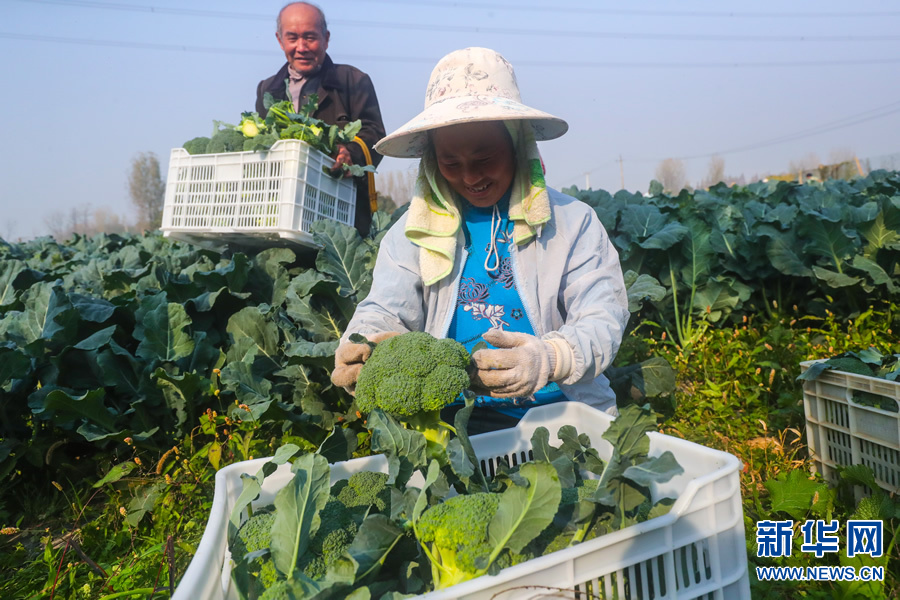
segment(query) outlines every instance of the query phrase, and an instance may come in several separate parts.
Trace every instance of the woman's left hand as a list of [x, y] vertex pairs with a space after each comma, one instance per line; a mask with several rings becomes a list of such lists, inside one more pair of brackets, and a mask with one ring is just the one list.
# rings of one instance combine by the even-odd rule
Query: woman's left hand
[[553, 347], [533, 335], [492, 329], [485, 333], [483, 338], [498, 349], [480, 349], [471, 356], [476, 369], [471, 375], [471, 384], [473, 391], [494, 397], [522, 397], [529, 396], [546, 385], [553, 371], [556, 357]]

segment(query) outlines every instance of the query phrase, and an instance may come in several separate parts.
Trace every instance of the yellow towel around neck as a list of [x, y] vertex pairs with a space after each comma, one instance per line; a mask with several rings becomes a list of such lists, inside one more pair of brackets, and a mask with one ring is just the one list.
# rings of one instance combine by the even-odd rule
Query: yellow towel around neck
[[[420, 162], [414, 193], [408, 211], [405, 234], [410, 241], [420, 247], [419, 264], [424, 285], [436, 283], [451, 273], [454, 264], [458, 234], [462, 222], [460, 202], [467, 200], [458, 197], [439, 171], [433, 148], [429, 145]], [[524, 244], [536, 236], [540, 226], [550, 220], [550, 206], [543, 167], [530, 123], [526, 121], [504, 121], [511, 136], [516, 157], [516, 172], [513, 179], [509, 208], [509, 219], [514, 222], [513, 239], [518, 244]]]

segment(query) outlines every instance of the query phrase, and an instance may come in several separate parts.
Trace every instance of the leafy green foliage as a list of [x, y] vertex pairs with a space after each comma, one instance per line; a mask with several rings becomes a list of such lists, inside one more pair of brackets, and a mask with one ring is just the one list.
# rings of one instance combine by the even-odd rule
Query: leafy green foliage
[[[895, 333], [898, 322], [896, 305], [873, 302], [869, 309], [851, 316], [830, 312], [821, 318], [808, 314], [804, 307], [769, 304], [773, 317], [762, 314], [747, 317], [731, 328], [711, 328], [698, 343], [684, 348], [672, 343], [660, 328], [645, 322], [627, 337], [616, 360], [629, 364], [655, 354], [666, 359], [676, 371], [675, 401], [679, 409], [667, 420], [663, 432], [732, 453], [744, 463], [741, 483], [752, 596], [764, 599], [789, 598], [869, 598], [895, 595], [900, 581], [892, 573], [899, 572], [896, 549], [889, 561], [883, 589], [855, 592], [834, 582], [756, 582], [754, 566], [840, 566], [836, 556], [819, 559], [798, 549], [803, 536], [795, 529], [793, 555], [782, 559], [757, 558], [756, 521], [795, 518], [778, 507], [785, 507], [803, 520], [794, 519], [796, 528], [807, 518], [837, 519], [843, 523], [855, 513], [860, 502], [844, 482], [837, 486], [809, 474], [811, 464], [804, 434], [805, 421], [802, 386], [796, 381], [802, 361], [853, 352], [870, 358], [876, 355], [866, 348], [874, 347], [880, 357], [900, 353]], [[885, 520], [885, 544], [889, 530], [898, 531], [898, 520]], [[805, 490], [803, 495], [793, 494], [794, 488]]]
[[[214, 120], [214, 131], [211, 138], [197, 137], [186, 142], [183, 147], [191, 154], [204, 154], [247, 151], [267, 151], [279, 140], [294, 139], [303, 141], [329, 156], [333, 156], [339, 145], [351, 144], [361, 129], [361, 121], [357, 120], [342, 126], [330, 125], [312, 116], [318, 106], [318, 96], [311, 93], [306, 104], [296, 113], [291, 100], [276, 102], [268, 92], [263, 100], [268, 112], [266, 118], [262, 119], [257, 112], [242, 112], [240, 122], [234, 126]], [[374, 171], [373, 166], [345, 165], [342, 170], [355, 178]]]
[[776, 479], [765, 482], [765, 487], [769, 490], [772, 510], [785, 513], [798, 520], [803, 519], [810, 513], [822, 519], [833, 510], [834, 500], [834, 492], [823, 483], [812, 480], [804, 473], [800, 471], [792, 471], [788, 473], [781, 473]]
[[[364, 291], [320, 271], [300, 266], [292, 250], [270, 249], [251, 256], [240, 253], [228, 256], [171, 243], [157, 236], [138, 237], [100, 236], [93, 239], [77, 238], [68, 246], [44, 240], [0, 248], [7, 283], [5, 306], [0, 315], [0, 389], [6, 412], [0, 427], [0, 468], [10, 474], [23, 459], [33, 466], [16, 477], [24, 480], [48, 467], [38, 458], [57, 442], [92, 443], [81, 456], [112, 450], [129, 438], [139, 447], [164, 452], [192, 430], [208, 408], [233, 420], [266, 421], [271, 434], [286, 432], [308, 439], [308, 447], [316, 447], [335, 426], [362, 433], [351, 398], [330, 385], [329, 376], [339, 335]], [[341, 273], [342, 249], [353, 240], [354, 255], [361, 264], [371, 264], [376, 248], [372, 240], [361, 240], [354, 229], [332, 223], [318, 223], [313, 232], [333, 249], [318, 260], [323, 267]], [[355, 438], [337, 458], [348, 458], [356, 449]]]
[[[672, 506], [672, 499], [652, 499], [649, 489], [682, 471], [669, 452], [650, 458], [647, 432], [655, 429], [656, 419], [649, 409], [628, 405], [603, 435], [612, 445], [612, 458], [604, 463], [588, 437], [567, 424], [559, 430], [560, 447], [551, 446], [547, 429], [538, 427], [531, 441], [534, 460], [511, 468], [507, 466], [492, 481], [473, 475], [472, 468], [479, 468], [464, 428], [474, 405], [468, 398], [466, 407], [459, 411], [454, 458], [448, 465], [432, 459], [426, 466], [422, 446], [395, 445], [391, 450], [424, 476], [423, 488], [407, 487], [408, 475], [401, 480], [380, 472], [358, 472], [332, 486], [328, 498], [324, 498], [325, 483], [316, 484], [316, 500], [306, 493], [304, 502], [278, 505], [283, 494], [293, 499], [298, 489], [308, 490], [310, 480], [325, 481], [327, 465], [320, 456], [306, 455], [293, 463], [294, 480], [276, 495], [276, 515], [288, 510], [288, 517], [263, 522], [262, 532], [269, 531], [271, 543], [258, 543], [255, 555], [241, 547], [241, 533], [260, 516], [254, 515], [241, 527], [231, 552], [243, 553], [231, 575], [246, 597], [256, 594], [269, 572], [264, 563], [274, 559], [278, 575], [275, 582], [266, 578], [266, 585], [284, 587], [283, 580], [309, 588], [297, 597], [312, 597], [317, 593], [337, 595], [374, 586], [397, 593], [443, 589], [665, 513]], [[403, 429], [379, 409], [370, 420], [373, 439], [397, 430], [422, 438], [420, 433]], [[283, 527], [293, 539], [280, 550], [292, 549], [293, 570], [278, 562], [275, 545], [284, 539]], [[257, 478], [246, 477], [243, 497], [251, 498], [260, 492]], [[637, 496], [621, 501], [624, 484]], [[417, 563], [418, 570], [397, 568], [408, 562]], [[301, 522], [309, 524], [302, 537], [298, 533]]]
[[[371, 238], [322, 222], [313, 233], [324, 247], [314, 268], [288, 250], [221, 254], [174, 244], [155, 235], [78, 237], [64, 244], [45, 238], [17, 244], [0, 243], [0, 525], [9, 526], [0, 537], [0, 595], [12, 597], [82, 597], [134, 590], [164, 594], [170, 575], [176, 584], [196, 549], [211, 504], [213, 475], [224, 464], [270, 454], [291, 442], [295, 453], [316, 451], [333, 462], [374, 449], [349, 398], [331, 387], [328, 376], [336, 342], [359, 299], [367, 294], [378, 241], [391, 220], [377, 213]], [[871, 346], [885, 358], [899, 353], [893, 260], [900, 235], [896, 174], [876, 174], [850, 184], [717, 186], [709, 193], [649, 199], [668, 218], [698, 197], [705, 203], [699, 218], [725, 232], [711, 237], [713, 273], [731, 274], [752, 288], [751, 296], [728, 309], [728, 282], [697, 288], [695, 304], [721, 298], [726, 307], [718, 322], [704, 318], [706, 307], [694, 306], [694, 324], [709, 323], [703, 335], [685, 347], [672, 343], [674, 332], [667, 260], [655, 248], [684, 242], [675, 225], [653, 237], [650, 218], [645, 232], [617, 226], [624, 207], [645, 201], [632, 195], [595, 193], [599, 215], [633, 270], [628, 299], [638, 311], [615, 366], [632, 366], [622, 380], [625, 395], [661, 388], [632, 367], [660, 356], [675, 370], [675, 388], [665, 432], [739, 455], [746, 468], [741, 480], [750, 563], [760, 565], [752, 539], [756, 520], [788, 516], [772, 508], [768, 486], [808, 469], [798, 364], [810, 358], [831, 358], [849, 350], [867, 358]], [[504, 490], [516, 473], [510, 468], [486, 483], [461, 435], [447, 444], [448, 464], [437, 469], [424, 494], [389, 486], [398, 495], [387, 513], [368, 515], [333, 575], [346, 582], [355, 576], [363, 589], [377, 585], [381, 568], [400, 575], [403, 594], [423, 593], [431, 572], [404, 528], [421, 499], [420, 515], [460, 486], [473, 493]], [[554, 523], [582, 524], [584, 500], [606, 463], [569, 427], [558, 450], [541, 440], [541, 460], [552, 464], [564, 489]], [[753, 598], [892, 597], [899, 586], [895, 544], [884, 558], [888, 580], [879, 590], [825, 583], [753, 583]], [[886, 533], [898, 530], [885, 499], [857, 500], [848, 488], [868, 485], [847, 469], [833, 497], [814, 479], [822, 508], [837, 518], [884, 516]], [[382, 413], [379, 445], [409, 459], [410, 472], [428, 467], [424, 436]], [[502, 568], [543, 552], [537, 542], [565, 547], [580, 528], [550, 526], [517, 554], [503, 550], [493, 564]], [[821, 227], [810, 255], [794, 227], [816, 217], [843, 228]], [[669, 508], [664, 500], [651, 510], [645, 503], [633, 511], [636, 518], [650, 517]], [[287, 587], [302, 594], [323, 584], [299, 577]], [[689, 296], [681, 267], [674, 269], [683, 309]], [[827, 237], [846, 233], [857, 253], [847, 257], [844, 245]], [[860, 279], [854, 286], [831, 288], [825, 282], [843, 283], [842, 276]], [[649, 398], [656, 412], [664, 412], [665, 395]], [[267, 475], [263, 472], [244, 478], [250, 489]], [[79, 557], [71, 539], [101, 570]], [[182, 327], [183, 316], [169, 304], [181, 305], [190, 321]], [[630, 245], [628, 235], [646, 242], [647, 248]], [[816, 200], [826, 190], [839, 201]], [[557, 451], [578, 467], [567, 470]], [[778, 504], [791, 506], [789, 493]]]
[[[890, 381], [897, 381], [900, 376], [900, 354], [883, 355], [874, 347], [861, 351], [849, 351], [819, 362], [813, 363], [804, 373], [799, 376], [797, 380], [810, 381], [815, 380], [826, 370], [830, 369], [864, 376], [881, 378]], [[859, 404], [870, 406], [897, 413], [900, 408], [896, 399], [865, 391], [853, 390], [852, 395], [853, 401]]]
[[773, 299], [778, 306], [803, 305], [808, 314], [824, 317], [827, 310], [846, 315], [862, 311], [872, 302], [896, 299], [898, 288], [894, 280], [900, 264], [900, 174], [877, 171], [851, 182], [836, 180], [813, 185], [800, 185], [783, 181], [736, 186], [718, 184], [709, 189], [670, 197], [657, 188], [650, 197], [621, 191], [613, 195], [603, 191], [566, 190], [592, 206], [609, 232], [619, 253], [624, 271], [655, 277], [666, 289], [663, 299], [643, 292], [642, 317], [660, 323], [681, 346], [698, 342], [709, 327], [725, 326], [763, 310], [771, 314]]
[[[333, 593], [350, 590], [355, 582], [368, 584], [372, 578], [376, 578], [389, 553], [400, 541], [403, 531], [377, 510], [390, 512], [389, 493], [384, 473], [359, 472], [329, 488], [330, 469], [326, 460], [319, 454], [306, 454], [297, 459], [291, 467], [294, 475], [290, 482], [276, 494], [273, 506], [259, 510], [245, 521], [229, 545], [236, 564], [232, 576], [241, 597], [250, 599], [282, 596], [300, 598], [307, 597], [326, 589]], [[251, 490], [259, 489], [253, 484]]]

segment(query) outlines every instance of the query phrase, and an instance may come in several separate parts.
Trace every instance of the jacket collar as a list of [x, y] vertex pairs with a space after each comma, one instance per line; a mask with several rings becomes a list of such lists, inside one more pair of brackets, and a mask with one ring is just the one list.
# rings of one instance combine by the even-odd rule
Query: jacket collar
[[326, 89], [335, 89], [339, 87], [338, 77], [332, 60], [326, 52], [325, 58], [319, 72], [316, 74], [320, 78], [321, 86]]

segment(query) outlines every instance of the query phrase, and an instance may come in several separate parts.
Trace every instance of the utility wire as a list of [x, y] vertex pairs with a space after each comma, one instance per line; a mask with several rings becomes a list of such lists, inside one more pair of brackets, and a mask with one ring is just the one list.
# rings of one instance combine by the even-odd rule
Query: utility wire
[[173, 44], [146, 43], [127, 41], [85, 39], [13, 33], [7, 32], [0, 32], [0, 38], [68, 44], [91, 46], [128, 48], [199, 53], [233, 54], [244, 55], [273, 55], [274, 50], [255, 50], [228, 48], [193, 46]]
[[[840, 129], [865, 122], [886, 117], [900, 112], [900, 101], [891, 104], [817, 126], [763, 141], [716, 152], [686, 156], [675, 157], [680, 160], [691, 160], [699, 158], [706, 158], [711, 156], [732, 154], [771, 146], [789, 142]], [[632, 159], [644, 161], [658, 161], [662, 159]]]
[[[558, 37], [586, 39], [650, 40], [705, 42], [813, 43], [828, 42], [873, 42], [900, 41], [900, 35], [876, 35], [872, 34], [860, 35], [756, 35], [722, 34], [660, 33], [572, 30], [549, 30], [541, 28], [531, 29], [439, 24], [381, 22], [362, 20], [332, 19], [331, 24], [371, 29], [413, 31], [430, 31], [454, 33], [476, 33], [496, 35], [510, 35], [534, 37]], [[33, 4], [49, 4], [88, 8], [159, 14], [213, 18], [228, 18], [246, 20], [274, 20], [271, 15], [177, 8], [158, 7], [145, 5], [125, 5], [87, 0], [23, 0]]]
[[[813, 127], [808, 128], [770, 139], [729, 149], [709, 153], [686, 156], [673, 157], [677, 160], [689, 160], [737, 153], [776, 145], [801, 139], [870, 121], [886, 117], [900, 112], [900, 100], [886, 105], [878, 107]], [[602, 163], [590, 170], [561, 180], [562, 181], [574, 181], [581, 176], [618, 162], [618, 160], [610, 160]], [[631, 158], [628, 162], [659, 162], [664, 159], [656, 158]]]
[[[847, 59], [799, 61], [693, 62], [635, 62], [613, 61], [552, 61], [512, 60], [517, 66], [559, 68], [563, 67], [580, 68], [669, 69], [787, 68], [804, 67], [869, 66], [900, 64], [900, 58], [879, 58], [875, 59]], [[277, 50], [261, 50], [169, 44], [75, 38], [6, 32], [0, 31], [0, 38], [19, 40], [91, 46], [129, 48], [150, 50], [241, 55], [273, 55]], [[340, 59], [345, 60], [399, 63], [424, 63], [433, 65], [438, 61], [439, 57], [405, 56], [390, 56], [341, 54]]]
[[[435, 3], [418, 0], [378, 0], [383, 4], [411, 5], [418, 8], [441, 9], [461, 9], [498, 10], [563, 13], [582, 15], [632, 16], [676, 18], [722, 18], [735, 19], [742, 18], [781, 19], [793, 18], [805, 20], [818, 19], [873, 18], [900, 17], [900, 11], [883, 11], [863, 12], [859, 11], [837, 12], [753, 12], [731, 11], [685, 11], [625, 9], [561, 6], [554, 4], [535, 5], [503, 4], [459, 1]], [[211, 16], [227, 18], [274, 20], [274, 15], [264, 15], [245, 13], [134, 5], [120, 5], [107, 2], [87, 0], [19, 0], [35, 4], [51, 4], [143, 12], [153, 12], [159, 14], [176, 14], [192, 16]], [[365, 5], [371, 5], [371, 0], [366, 0]]]
[[411, 5], [422, 8], [470, 8], [486, 10], [500, 10], [561, 13], [573, 13], [579, 15], [638, 16], [650, 17], [731, 18], [759, 18], [770, 19], [795, 18], [807, 20], [813, 19], [844, 18], [875, 18], [900, 16], [900, 11], [848, 12], [753, 12], [731, 11], [678, 11], [631, 9], [620, 9], [562, 6], [551, 3], [546, 3], [540, 6], [500, 4], [458, 1], [436, 3], [419, 0], [378, 0], [382, 3], [390, 4]]

